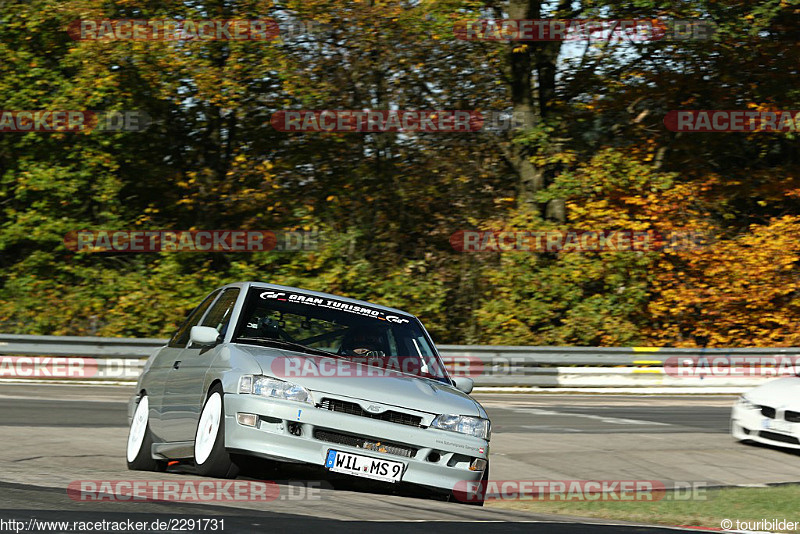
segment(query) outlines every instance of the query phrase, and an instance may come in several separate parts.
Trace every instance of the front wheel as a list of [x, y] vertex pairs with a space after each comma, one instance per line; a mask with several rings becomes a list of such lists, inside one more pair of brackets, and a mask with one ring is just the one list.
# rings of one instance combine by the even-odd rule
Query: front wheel
[[484, 506], [485, 498], [488, 484], [489, 480], [489, 464], [487, 459], [487, 464], [484, 471], [480, 484], [481, 491], [480, 494], [480, 498], [476, 500], [467, 502], [463, 504], [466, 504], [476, 506]]
[[217, 385], [210, 390], [199, 419], [194, 445], [194, 458], [198, 474], [218, 478], [235, 478], [239, 471], [238, 467], [232, 460], [230, 455], [225, 449], [224, 444], [225, 440], [223, 392], [221, 387]]
[[152, 458], [151, 452], [153, 441], [152, 435], [149, 428], [149, 400], [147, 395], [142, 395], [138, 403], [131, 422], [127, 445], [127, 465], [129, 470], [156, 471], [164, 471], [166, 467], [166, 463]]
[[470, 486], [465, 484], [465, 489], [459, 489], [451, 492], [447, 497], [448, 500], [462, 504], [476, 506], [484, 506], [489, 479], [489, 464], [487, 459], [487, 464], [482, 476], [481, 480], [478, 484], [477, 488], [474, 488], [474, 496], [472, 491], [466, 491], [466, 488]]

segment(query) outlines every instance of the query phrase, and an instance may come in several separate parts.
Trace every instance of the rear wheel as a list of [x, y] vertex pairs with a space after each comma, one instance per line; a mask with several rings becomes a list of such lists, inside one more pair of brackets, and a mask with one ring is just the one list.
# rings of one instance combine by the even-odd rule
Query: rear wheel
[[210, 390], [199, 419], [194, 446], [194, 458], [198, 474], [218, 478], [235, 478], [239, 470], [238, 466], [232, 461], [230, 454], [226, 451], [224, 446], [225, 440], [223, 392], [221, 386], [217, 385]]
[[133, 416], [129, 432], [127, 447], [127, 465], [129, 470], [158, 471], [164, 471], [166, 468], [166, 463], [152, 458], [151, 452], [153, 441], [152, 435], [149, 428], [149, 400], [146, 394], [140, 398]]

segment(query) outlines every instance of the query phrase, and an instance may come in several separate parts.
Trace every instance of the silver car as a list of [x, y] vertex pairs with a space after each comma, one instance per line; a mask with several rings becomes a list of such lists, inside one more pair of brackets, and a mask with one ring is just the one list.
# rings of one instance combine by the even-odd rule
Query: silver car
[[226, 478], [236, 477], [244, 458], [259, 457], [275, 461], [314, 464], [335, 472], [390, 483], [408, 483], [451, 496], [455, 489], [487, 480], [490, 425], [485, 409], [468, 395], [474, 383], [467, 377], [450, 378], [424, 326], [413, 316], [402, 311], [334, 295], [263, 283], [250, 282], [227, 285], [208, 295], [166, 344], [148, 359], [129, 405], [130, 432], [126, 451], [129, 469], [162, 471], [172, 459], [194, 465], [198, 474]]

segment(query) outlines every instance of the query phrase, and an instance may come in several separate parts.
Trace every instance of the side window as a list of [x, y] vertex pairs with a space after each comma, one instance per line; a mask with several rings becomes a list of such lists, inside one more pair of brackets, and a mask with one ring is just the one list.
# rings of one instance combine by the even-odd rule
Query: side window
[[204, 314], [209, 307], [220, 293], [216, 291], [211, 294], [197, 307], [190, 313], [187, 319], [183, 324], [176, 332], [168, 343], [168, 346], [179, 348], [185, 347], [189, 341], [190, 331], [192, 327], [197, 325]]
[[234, 306], [240, 292], [239, 288], [229, 288], [223, 292], [219, 299], [213, 305], [202, 321], [201, 326], [207, 326], [215, 328], [218, 332], [224, 336], [227, 330]]

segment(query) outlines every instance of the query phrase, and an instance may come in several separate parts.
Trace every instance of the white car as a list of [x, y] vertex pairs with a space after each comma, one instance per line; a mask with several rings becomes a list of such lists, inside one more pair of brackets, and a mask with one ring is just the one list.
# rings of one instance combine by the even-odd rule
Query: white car
[[[313, 464], [338, 473], [385, 482], [414, 485], [458, 499], [457, 487], [488, 479], [490, 422], [484, 408], [468, 395], [473, 385], [471, 378], [449, 376], [428, 333], [417, 318], [406, 312], [344, 297], [264, 283], [252, 282], [227, 285], [213, 292], [193, 311], [168, 344], [148, 359], [129, 406], [130, 430], [127, 455], [129, 469], [163, 471], [171, 460], [194, 465], [200, 475], [233, 478], [251, 456], [282, 462]], [[482, 505], [478, 497], [468, 503]]]
[[788, 448], [800, 449], [800, 376], [791, 376], [775, 380], [753, 389], [742, 395], [732, 409], [731, 432], [734, 438], [741, 441], [750, 441]]

